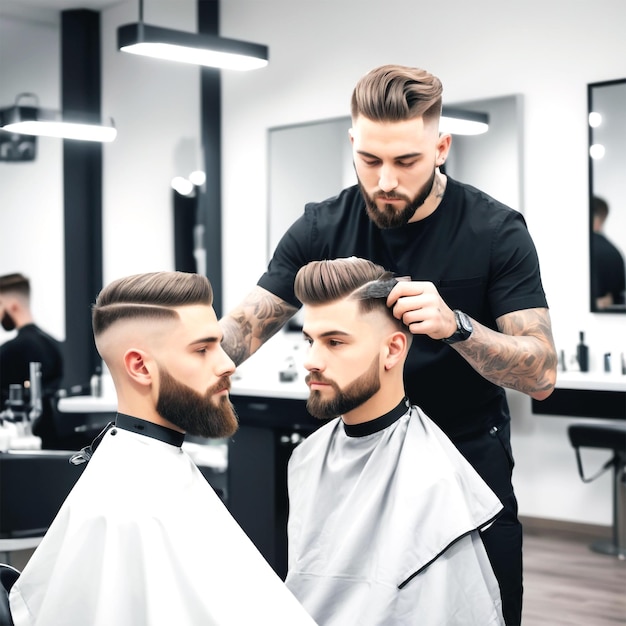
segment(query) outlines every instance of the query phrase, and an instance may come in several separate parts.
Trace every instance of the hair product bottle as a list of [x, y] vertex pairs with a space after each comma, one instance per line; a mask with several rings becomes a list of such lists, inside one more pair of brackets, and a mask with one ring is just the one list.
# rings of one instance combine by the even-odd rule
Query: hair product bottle
[[584, 332], [580, 330], [579, 336], [580, 338], [579, 343], [577, 346], [577, 358], [580, 368], [580, 372], [585, 372], [589, 371], [589, 361], [588, 346], [584, 342]]

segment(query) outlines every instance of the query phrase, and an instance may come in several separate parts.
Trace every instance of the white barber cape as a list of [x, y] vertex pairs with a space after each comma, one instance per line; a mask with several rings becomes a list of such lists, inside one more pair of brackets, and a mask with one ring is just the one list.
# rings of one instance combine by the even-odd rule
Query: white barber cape
[[180, 447], [117, 427], [109, 429], [10, 593], [10, 604], [15, 626], [240, 626], [249, 625], [316, 626], [235, 521], [191, 459]]
[[353, 426], [344, 425], [340, 417], [323, 426], [293, 450], [288, 469], [290, 512], [288, 524], [289, 562], [286, 584], [320, 626], [487, 626], [503, 624], [499, 587], [478, 531], [489, 525], [502, 510], [500, 501], [442, 431], [424, 413], [405, 399], [396, 409], [374, 421]]

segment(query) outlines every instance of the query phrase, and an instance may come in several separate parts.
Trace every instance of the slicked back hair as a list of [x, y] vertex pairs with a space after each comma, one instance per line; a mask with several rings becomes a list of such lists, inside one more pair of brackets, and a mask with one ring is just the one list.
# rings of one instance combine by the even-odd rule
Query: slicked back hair
[[387, 271], [382, 267], [368, 260], [356, 257], [329, 260], [311, 261], [296, 273], [294, 288], [296, 297], [305, 305], [327, 304], [343, 299], [353, 299], [359, 302], [360, 310], [365, 313], [375, 310], [383, 311], [395, 324], [399, 329], [408, 334], [408, 329], [402, 322], [394, 317], [392, 311], [386, 304], [387, 295], [395, 283], [392, 273]]
[[181, 272], [156, 272], [133, 275], [115, 280], [102, 290], [92, 308], [92, 323], [94, 335], [98, 336], [118, 320], [139, 318], [150, 319], [171, 319], [179, 316], [173, 307], [198, 304], [211, 306], [213, 302], [212, 288], [207, 278], [198, 274]]
[[359, 80], [353, 92], [351, 102], [351, 113], [353, 122], [360, 115], [377, 122], [394, 122], [410, 120], [421, 117], [426, 121], [439, 118], [441, 113], [443, 88], [441, 82], [437, 77], [422, 69], [398, 65], [385, 65], [372, 70]]
[[27, 277], [19, 273], [14, 273], [0, 276], [0, 293], [15, 293], [20, 294], [28, 298], [30, 295], [30, 283]]

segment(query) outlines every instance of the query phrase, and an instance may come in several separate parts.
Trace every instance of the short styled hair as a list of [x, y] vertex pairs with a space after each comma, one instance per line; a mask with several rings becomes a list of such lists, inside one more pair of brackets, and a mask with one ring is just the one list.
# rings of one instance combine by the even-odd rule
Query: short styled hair
[[305, 305], [327, 304], [342, 299], [358, 300], [362, 313], [378, 310], [385, 313], [402, 332], [409, 333], [408, 328], [393, 316], [392, 310], [386, 304], [387, 296], [397, 281], [393, 277], [393, 273], [368, 260], [356, 257], [313, 261], [302, 267], [296, 274], [294, 286], [295, 295]]
[[441, 81], [437, 77], [422, 69], [398, 65], [384, 65], [370, 71], [359, 80], [353, 92], [351, 102], [351, 113], [353, 121], [360, 115], [377, 122], [391, 122], [404, 121], [422, 117], [426, 120], [439, 119], [441, 114], [443, 89]]
[[20, 294], [26, 297], [30, 297], [30, 283], [28, 278], [22, 274], [18, 273], [13, 273], [1, 276], [0, 277], [0, 293], [15, 293]]
[[177, 318], [178, 314], [173, 309], [180, 306], [199, 304], [211, 306], [213, 302], [213, 294], [211, 285], [207, 278], [198, 274], [181, 272], [158, 272], [138, 274], [118, 279], [109, 284], [100, 292], [92, 309], [92, 323], [94, 335], [98, 336], [118, 320], [135, 318], [158, 319]]
[[604, 221], [608, 217], [609, 209], [607, 201], [603, 198], [596, 196], [594, 196], [592, 200], [593, 215], [600, 218]]

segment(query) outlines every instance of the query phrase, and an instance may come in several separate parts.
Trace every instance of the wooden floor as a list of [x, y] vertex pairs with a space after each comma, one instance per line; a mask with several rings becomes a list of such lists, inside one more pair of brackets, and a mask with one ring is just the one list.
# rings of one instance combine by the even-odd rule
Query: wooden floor
[[592, 551], [589, 546], [596, 539], [608, 538], [607, 533], [596, 535], [585, 527], [585, 531], [571, 530], [572, 527], [550, 528], [525, 522], [524, 549], [524, 581], [523, 626], [612, 626], [626, 623], [626, 561]]
[[[618, 624], [626, 625], [626, 561], [593, 552], [589, 546], [594, 539], [608, 538], [608, 529], [523, 519], [525, 532], [524, 541], [524, 593], [523, 626], [614, 626]], [[14, 552], [11, 561], [16, 568], [22, 569], [32, 551]]]

